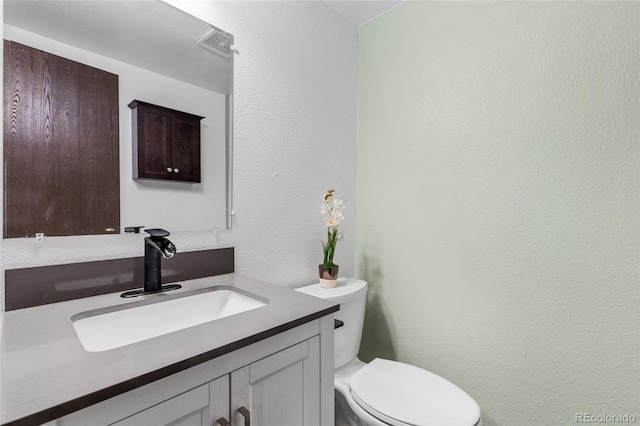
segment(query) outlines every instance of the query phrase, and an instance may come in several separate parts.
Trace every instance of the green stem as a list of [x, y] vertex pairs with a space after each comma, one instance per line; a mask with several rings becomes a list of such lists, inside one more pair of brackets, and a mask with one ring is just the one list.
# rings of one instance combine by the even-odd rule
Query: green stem
[[332, 232], [328, 227], [327, 234], [327, 242], [321, 241], [323, 248], [323, 252], [324, 256], [323, 261], [323, 265], [326, 267], [330, 267], [334, 266], [333, 262], [333, 258], [335, 253], [335, 248], [337, 241], [337, 236], [338, 232], [335, 228]]
[[323, 249], [323, 253], [324, 257], [323, 260], [323, 264], [327, 264], [328, 254], [327, 246], [324, 241], [321, 240], [321, 242]]
[[335, 246], [337, 241], [336, 236], [337, 238], [337, 232], [334, 228], [333, 232], [329, 231], [329, 239], [328, 243], [329, 247], [329, 259], [328, 259], [331, 264], [333, 264], [333, 259], [335, 252]]

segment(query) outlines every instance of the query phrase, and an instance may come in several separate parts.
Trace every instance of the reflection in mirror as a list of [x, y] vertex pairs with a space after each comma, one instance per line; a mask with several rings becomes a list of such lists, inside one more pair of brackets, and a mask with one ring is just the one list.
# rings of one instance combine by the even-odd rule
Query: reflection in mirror
[[[233, 59], [229, 49], [232, 39], [226, 40], [223, 31], [162, 1], [91, 1], [79, 0], [57, 1], [10, 1], [4, 1], [4, 38], [114, 74], [118, 76], [120, 199], [121, 227], [144, 225], [178, 231], [194, 231], [230, 228], [228, 220], [231, 201], [231, 126]], [[132, 110], [127, 106], [133, 99], [203, 117], [201, 124], [201, 183], [143, 179], [133, 179]], [[197, 43], [202, 40], [209, 41], [205, 47]]]

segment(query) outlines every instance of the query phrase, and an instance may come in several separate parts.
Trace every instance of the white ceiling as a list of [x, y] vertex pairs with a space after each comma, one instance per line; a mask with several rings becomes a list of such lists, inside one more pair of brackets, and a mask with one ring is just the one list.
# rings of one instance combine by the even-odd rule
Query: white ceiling
[[149, 70], [220, 93], [228, 94], [230, 89], [231, 73], [230, 61], [197, 45], [196, 41], [212, 30], [209, 24], [166, 3], [158, 0], [148, 1], [126, 0], [122, 1], [100, 0], [4, 0], [4, 24], [19, 28], [51, 39]]
[[404, 1], [405, 0], [324, 0], [327, 5], [328, 6], [335, 10], [357, 26], [361, 25], [386, 12]]

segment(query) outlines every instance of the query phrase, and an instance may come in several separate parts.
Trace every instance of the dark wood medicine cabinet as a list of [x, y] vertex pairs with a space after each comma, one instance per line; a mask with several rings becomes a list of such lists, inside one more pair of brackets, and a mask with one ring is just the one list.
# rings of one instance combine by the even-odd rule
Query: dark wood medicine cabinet
[[4, 238], [33, 237], [37, 233], [54, 236], [120, 233], [119, 143], [118, 76], [114, 74], [11, 41], [4, 40], [4, 124], [3, 145], [4, 167]]
[[201, 134], [200, 123], [203, 117], [137, 100], [133, 100], [128, 106], [132, 109], [133, 171], [133, 179], [157, 179], [197, 183], [201, 183]]

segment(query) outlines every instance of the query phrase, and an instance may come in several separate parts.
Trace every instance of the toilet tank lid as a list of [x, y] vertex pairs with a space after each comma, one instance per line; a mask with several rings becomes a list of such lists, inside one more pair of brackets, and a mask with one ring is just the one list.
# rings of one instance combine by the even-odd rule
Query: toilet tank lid
[[345, 303], [365, 295], [367, 291], [367, 281], [348, 278], [338, 278], [337, 283], [335, 288], [322, 288], [319, 283], [295, 289], [298, 291], [303, 293], [338, 303]]

